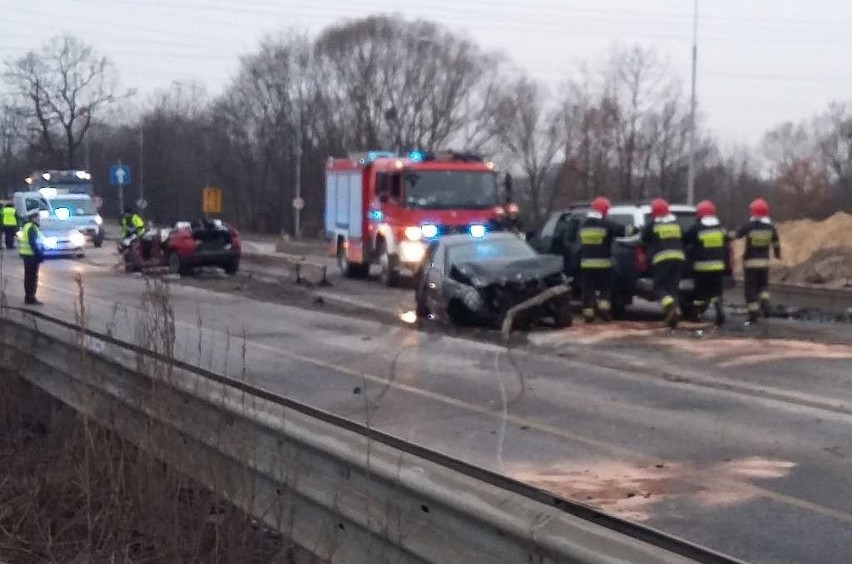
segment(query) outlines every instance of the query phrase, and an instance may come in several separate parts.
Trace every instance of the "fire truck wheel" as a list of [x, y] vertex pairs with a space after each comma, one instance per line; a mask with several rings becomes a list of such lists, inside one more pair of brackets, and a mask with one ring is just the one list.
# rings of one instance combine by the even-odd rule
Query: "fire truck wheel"
[[398, 256], [389, 254], [386, 247], [383, 245], [379, 261], [380, 265], [380, 280], [386, 287], [395, 287], [399, 285]]
[[343, 275], [348, 278], [365, 278], [369, 272], [369, 264], [352, 263], [348, 261], [345, 251], [342, 245], [339, 245], [337, 253], [337, 265]]

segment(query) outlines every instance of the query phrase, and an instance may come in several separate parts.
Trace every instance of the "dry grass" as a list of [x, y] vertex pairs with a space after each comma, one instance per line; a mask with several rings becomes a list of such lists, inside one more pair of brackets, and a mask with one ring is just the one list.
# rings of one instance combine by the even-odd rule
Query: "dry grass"
[[[52, 562], [71, 563], [166, 563], [189, 562], [232, 563], [274, 563], [295, 561], [292, 544], [225, 500], [224, 490], [216, 492], [183, 475], [96, 422], [57, 402], [16, 375], [0, 373], [0, 561], [14, 563]], [[174, 354], [175, 325], [166, 283], [151, 281], [142, 299], [144, 315], [135, 322], [137, 344], [167, 356]], [[157, 402], [157, 385], [166, 385], [172, 377], [170, 364], [139, 357], [136, 369], [149, 373], [155, 383], [145, 394], [145, 401]], [[85, 328], [87, 319], [84, 283], [78, 279], [77, 324]], [[90, 365], [84, 334], [80, 331], [80, 365]], [[90, 374], [93, 380], [107, 375]], [[245, 375], [245, 352], [241, 374]], [[6, 296], [0, 288], [0, 301]]]

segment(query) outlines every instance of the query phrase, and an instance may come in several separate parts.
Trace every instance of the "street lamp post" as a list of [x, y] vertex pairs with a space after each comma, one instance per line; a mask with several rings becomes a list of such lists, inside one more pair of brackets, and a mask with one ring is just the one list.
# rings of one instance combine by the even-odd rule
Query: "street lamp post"
[[697, 44], [698, 22], [698, 0], [694, 0], [693, 35], [691, 89], [690, 116], [689, 149], [688, 176], [687, 197], [687, 203], [693, 206], [695, 198], [695, 166], [696, 119], [697, 93], [696, 93], [698, 50]]

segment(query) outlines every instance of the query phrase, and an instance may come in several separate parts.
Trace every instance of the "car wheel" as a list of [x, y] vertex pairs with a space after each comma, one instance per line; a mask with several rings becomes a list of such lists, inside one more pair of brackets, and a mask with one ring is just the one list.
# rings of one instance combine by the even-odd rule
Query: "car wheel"
[[239, 259], [233, 259], [223, 265], [223, 268], [226, 274], [230, 275], [234, 275], [238, 273], [240, 263]]
[[168, 270], [170, 274], [181, 274], [185, 273], [186, 269], [182, 261], [179, 256], [176, 252], [173, 251], [168, 254], [167, 261]]
[[389, 254], [386, 245], [382, 243], [382, 249], [380, 257], [380, 273], [379, 277], [381, 282], [387, 287], [395, 287], [399, 285], [399, 274], [397, 265], [398, 261], [396, 255]]
[[615, 301], [612, 305], [612, 309], [611, 311], [613, 319], [617, 320], [621, 320], [625, 319], [626, 315], [626, 305]]
[[566, 295], [557, 298], [554, 304], [554, 324], [556, 328], [566, 328], [571, 326], [573, 322], [573, 317], [572, 306], [570, 297]]

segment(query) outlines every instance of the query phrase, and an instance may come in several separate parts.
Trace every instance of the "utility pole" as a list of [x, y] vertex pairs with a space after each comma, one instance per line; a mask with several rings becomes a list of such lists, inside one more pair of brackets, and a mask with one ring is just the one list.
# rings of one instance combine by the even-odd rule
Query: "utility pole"
[[139, 200], [144, 202], [144, 123], [140, 124], [139, 139]]
[[[302, 130], [303, 124], [301, 117], [301, 109], [300, 107], [298, 124], [296, 153], [295, 164], [295, 199], [298, 203], [302, 201], [301, 194], [301, 166], [302, 154], [303, 134]], [[294, 235], [296, 239], [301, 239], [301, 205], [294, 205]]]
[[698, 0], [694, 0], [693, 36], [692, 57], [691, 93], [690, 114], [689, 151], [688, 174], [687, 199], [687, 204], [694, 205], [695, 197], [695, 153], [696, 131], [696, 117], [697, 95], [696, 90], [697, 74], [698, 52], [697, 42], [698, 24]]

